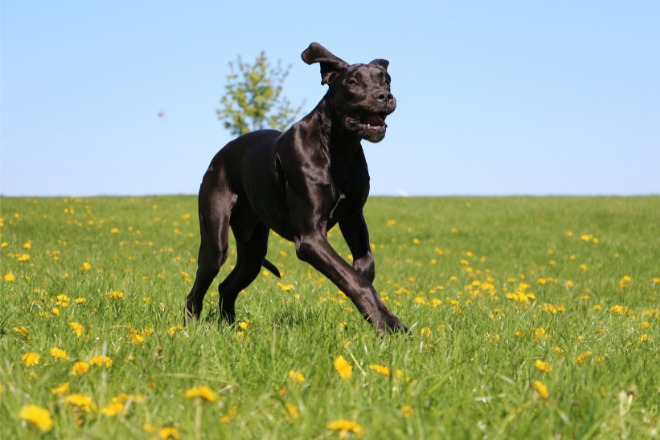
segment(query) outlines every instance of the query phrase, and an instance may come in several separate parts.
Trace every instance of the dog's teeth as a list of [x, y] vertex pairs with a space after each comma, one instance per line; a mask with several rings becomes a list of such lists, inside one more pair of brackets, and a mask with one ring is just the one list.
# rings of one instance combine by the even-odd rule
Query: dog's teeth
[[366, 118], [364, 122], [368, 125], [373, 126], [380, 126], [384, 125], [384, 120], [378, 115], [371, 115]]

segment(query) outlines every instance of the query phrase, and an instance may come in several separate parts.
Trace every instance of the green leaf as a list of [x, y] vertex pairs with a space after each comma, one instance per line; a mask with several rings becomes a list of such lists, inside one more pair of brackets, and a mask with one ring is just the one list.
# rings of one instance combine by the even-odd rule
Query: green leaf
[[270, 128], [284, 130], [295, 120], [302, 110], [302, 104], [296, 108], [292, 108], [289, 100], [281, 96], [283, 92], [283, 82], [288, 75], [291, 65], [283, 69], [279, 59], [275, 67], [271, 67], [265, 52], [261, 51], [253, 64], [244, 63], [239, 55], [236, 62], [229, 62], [230, 73], [226, 75], [225, 95], [220, 99], [221, 108], [216, 110], [217, 117], [223, 122], [223, 126], [235, 135], [241, 135], [255, 129]]

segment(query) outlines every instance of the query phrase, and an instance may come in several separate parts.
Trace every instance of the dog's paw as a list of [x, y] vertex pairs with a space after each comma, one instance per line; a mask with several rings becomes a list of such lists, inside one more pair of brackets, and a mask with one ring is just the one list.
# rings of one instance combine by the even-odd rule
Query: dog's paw
[[399, 318], [394, 315], [389, 315], [384, 318], [376, 323], [376, 328], [378, 333], [380, 337], [385, 337], [389, 335], [397, 333], [402, 334], [409, 334], [409, 329], [402, 322]]

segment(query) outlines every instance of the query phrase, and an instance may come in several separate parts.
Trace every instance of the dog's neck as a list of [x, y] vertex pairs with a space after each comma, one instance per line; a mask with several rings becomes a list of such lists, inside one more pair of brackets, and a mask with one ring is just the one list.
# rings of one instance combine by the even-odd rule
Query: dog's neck
[[361, 138], [345, 129], [344, 122], [332, 116], [339, 114], [333, 108], [332, 96], [329, 91], [319, 103], [314, 111], [316, 118], [315, 123], [319, 124], [320, 142], [322, 147], [329, 151], [333, 168], [343, 169], [349, 167], [356, 153], [361, 147]]

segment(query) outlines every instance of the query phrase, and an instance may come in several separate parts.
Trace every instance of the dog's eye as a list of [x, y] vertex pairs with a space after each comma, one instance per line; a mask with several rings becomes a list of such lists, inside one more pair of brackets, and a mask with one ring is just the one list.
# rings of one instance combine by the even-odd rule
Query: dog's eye
[[346, 84], [350, 86], [354, 86], [358, 85], [358, 81], [354, 78], [349, 78], [346, 82]]

